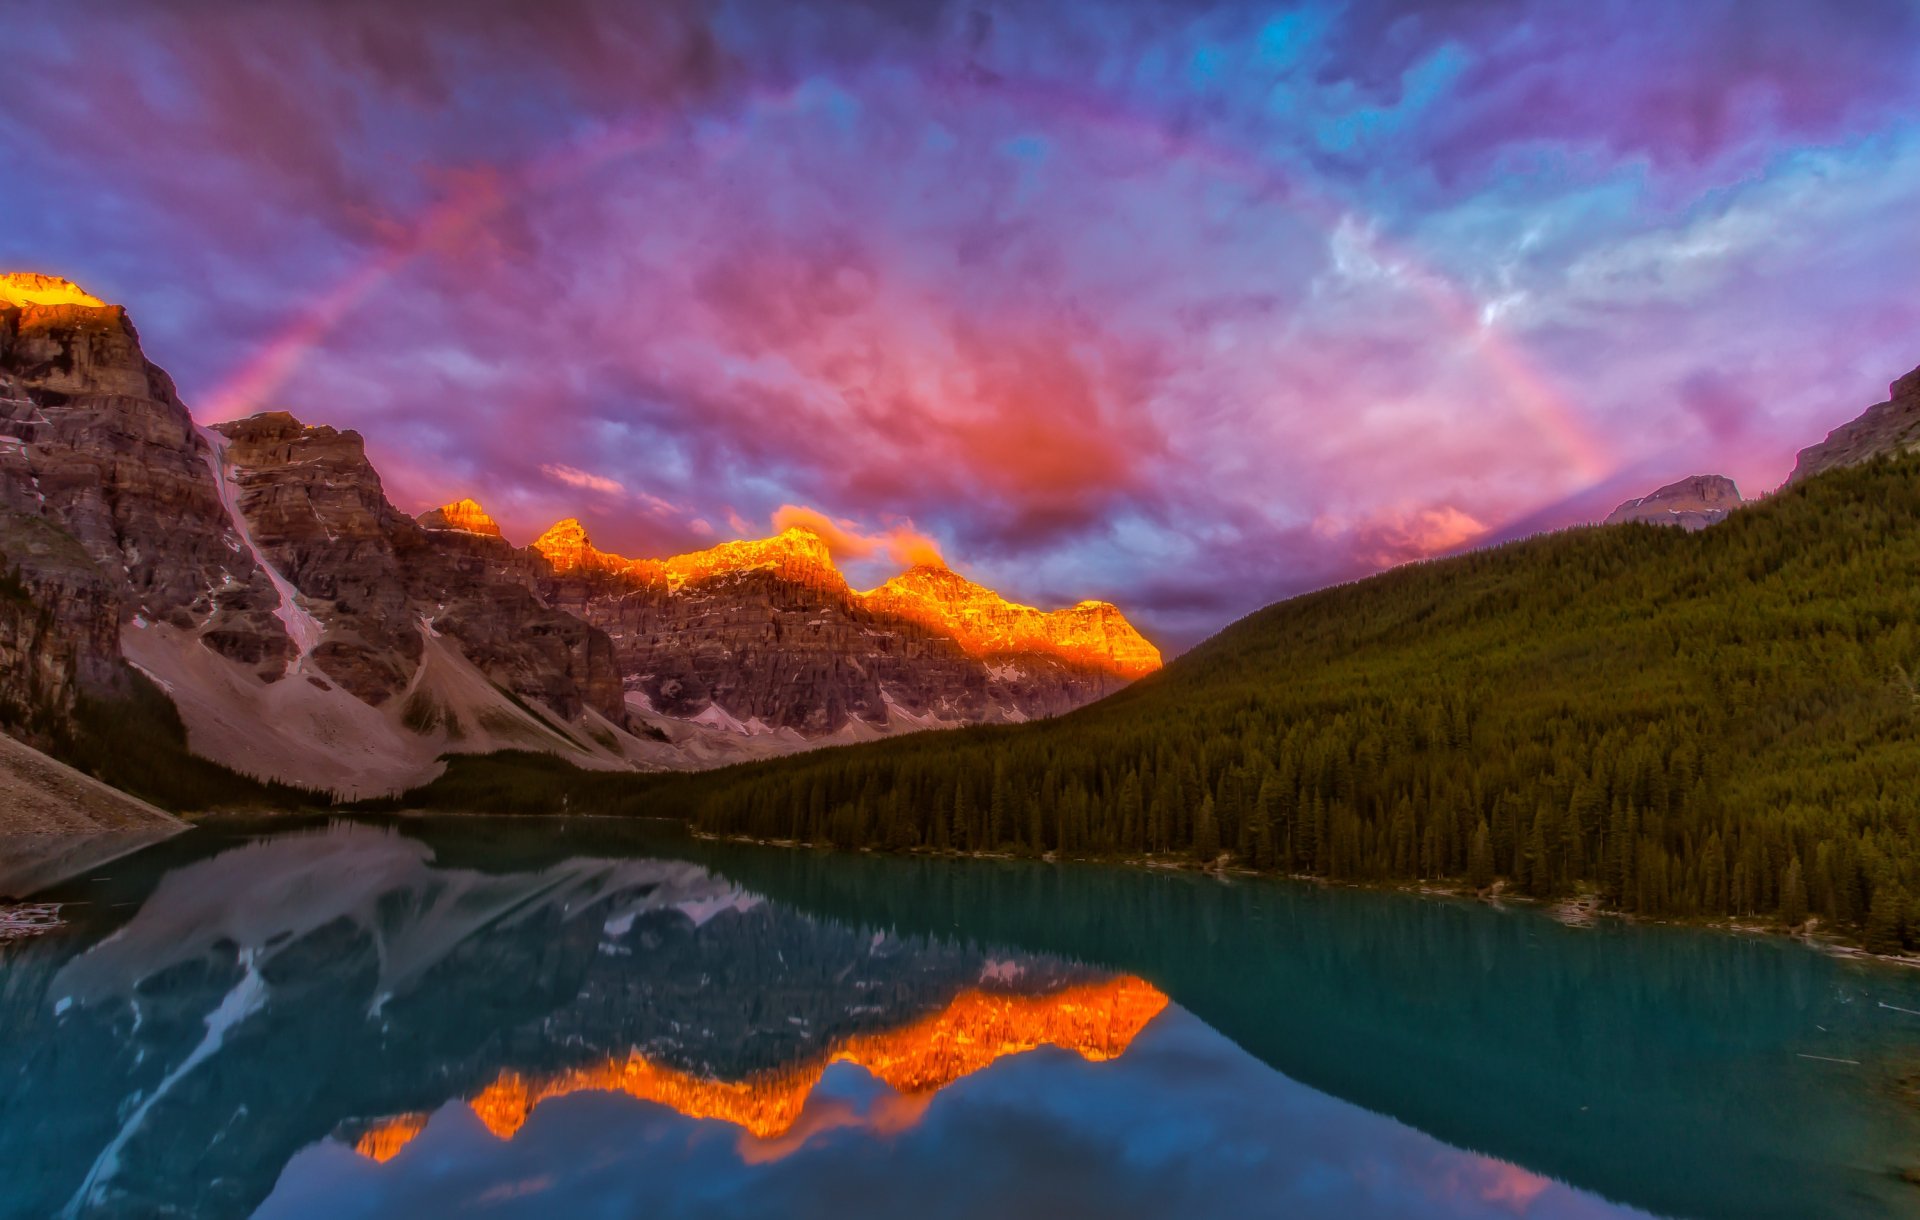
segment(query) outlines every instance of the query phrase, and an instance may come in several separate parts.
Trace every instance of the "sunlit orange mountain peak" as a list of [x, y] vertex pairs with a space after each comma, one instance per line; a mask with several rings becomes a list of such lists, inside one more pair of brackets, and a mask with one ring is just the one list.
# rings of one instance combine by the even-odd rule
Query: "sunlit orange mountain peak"
[[599, 550], [593, 545], [583, 524], [578, 519], [568, 518], [556, 523], [534, 540], [530, 547], [548, 560], [556, 572], [564, 575], [579, 573], [615, 573], [632, 574], [641, 581], [660, 574], [660, 564], [653, 560], [634, 560]]
[[937, 561], [918, 564], [869, 592], [853, 592], [835, 565], [828, 541], [804, 525], [793, 525], [771, 538], [725, 542], [707, 549], [659, 560], [632, 559], [596, 549], [579, 521], [570, 519], [557, 523], [532, 544], [560, 575], [608, 575], [671, 592], [725, 575], [756, 570], [769, 571], [788, 581], [831, 591], [881, 615], [903, 620], [956, 641], [967, 655], [986, 660], [1050, 655], [1083, 670], [1130, 679], [1158, 670], [1162, 662], [1158, 649], [1138, 633], [1116, 606], [1093, 600], [1049, 612], [1010, 601]]
[[764, 569], [796, 583], [845, 587], [844, 579], [835, 567], [828, 546], [816, 533], [801, 527], [789, 528], [770, 538], [724, 542], [713, 547], [662, 559], [631, 559], [594, 548], [583, 525], [573, 518], [556, 524], [534, 541], [533, 548], [545, 557], [558, 573], [597, 572], [623, 575], [639, 583], [663, 582], [669, 591], [721, 576]]
[[[508, 1070], [468, 1103], [483, 1125], [499, 1139], [512, 1139], [538, 1105], [548, 1099], [585, 1091], [617, 1092], [668, 1107], [688, 1118], [729, 1122], [760, 1143], [752, 1152], [755, 1160], [793, 1150], [767, 1148], [765, 1142], [807, 1132], [802, 1120], [810, 1096], [831, 1063], [856, 1063], [903, 1097], [927, 1096], [1001, 1059], [1048, 1045], [1075, 1052], [1092, 1063], [1118, 1058], [1168, 1003], [1167, 997], [1142, 979], [1123, 977], [1036, 996], [978, 990], [965, 991], [940, 1011], [897, 1029], [847, 1038], [815, 1059], [728, 1082], [653, 1064], [638, 1052], [536, 1080]], [[371, 1127], [355, 1144], [360, 1154], [382, 1162], [392, 1157], [425, 1127], [420, 1114], [405, 1114]], [[922, 1109], [911, 1109], [907, 1121], [917, 1118]]]
[[479, 503], [470, 498], [464, 498], [422, 514], [418, 519], [420, 524], [427, 529], [457, 530], [492, 537], [502, 537], [501, 529]]
[[60, 277], [28, 272], [0, 272], [0, 300], [23, 306], [74, 305], [95, 308], [110, 308], [108, 303], [86, 292], [70, 281]]
[[825, 541], [812, 531], [793, 526], [770, 538], [726, 542], [709, 549], [671, 557], [663, 562], [672, 588], [729, 573], [753, 570], [769, 570], [787, 579], [805, 583], [826, 582], [844, 584]]
[[957, 640], [970, 654], [983, 657], [1021, 653], [1041, 653], [1133, 678], [1158, 670], [1162, 662], [1159, 650], [1137, 632], [1115, 605], [1099, 601], [1083, 601], [1071, 607], [1049, 612], [1010, 601], [942, 565], [922, 564], [861, 595], [870, 608], [914, 621]]

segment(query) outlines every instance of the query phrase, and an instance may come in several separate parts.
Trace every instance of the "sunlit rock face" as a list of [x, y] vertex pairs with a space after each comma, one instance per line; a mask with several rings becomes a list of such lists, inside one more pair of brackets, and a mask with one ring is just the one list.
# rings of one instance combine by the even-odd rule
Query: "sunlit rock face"
[[1698, 475], [1663, 487], [1647, 496], [1627, 501], [1616, 508], [1605, 520], [1605, 525], [1638, 522], [1678, 526], [1688, 530], [1697, 530], [1719, 522], [1745, 502], [1732, 480], [1720, 475]]
[[420, 515], [419, 522], [423, 528], [434, 530], [455, 530], [497, 538], [503, 536], [500, 528], [478, 503], [468, 497]]
[[0, 273], [0, 299], [21, 306], [73, 305], [91, 308], [108, 308], [108, 303], [86, 292], [70, 281], [60, 277], [26, 272]]
[[1048, 612], [1004, 600], [1000, 595], [941, 566], [919, 565], [862, 596], [868, 606], [954, 637], [971, 656], [986, 657], [1032, 654], [1052, 656], [1093, 669], [1104, 669], [1126, 678], [1142, 676], [1161, 667], [1160, 652], [1137, 632], [1113, 604], [1087, 600], [1069, 608]]
[[631, 559], [599, 550], [578, 521], [567, 519], [532, 544], [553, 568], [540, 587], [543, 598], [604, 628], [613, 639], [628, 687], [651, 713], [732, 728], [748, 735], [789, 731], [814, 739], [832, 734], [1025, 719], [1065, 712], [1099, 697], [1159, 665], [1159, 655], [1112, 606], [1093, 602], [1050, 613], [1012, 604], [942, 568], [918, 568], [873, 593], [853, 591], [837, 568], [825, 542], [808, 529], [793, 527], [772, 538], [725, 543], [707, 550], [663, 559]]
[[1870, 407], [1860, 416], [1829, 433], [1824, 441], [1800, 451], [1789, 485], [1827, 470], [1864, 463], [1883, 455], [1920, 449], [1920, 367], [1890, 384], [1888, 401]]

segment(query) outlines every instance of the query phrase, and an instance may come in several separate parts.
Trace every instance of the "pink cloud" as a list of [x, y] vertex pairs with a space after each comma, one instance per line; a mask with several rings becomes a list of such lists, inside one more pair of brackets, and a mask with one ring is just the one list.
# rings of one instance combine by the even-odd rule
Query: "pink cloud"
[[772, 514], [772, 527], [777, 532], [792, 528], [808, 530], [826, 542], [831, 553], [838, 559], [862, 560], [882, 556], [903, 567], [923, 565], [946, 567], [938, 542], [914, 529], [910, 522], [892, 526], [879, 533], [864, 533], [856, 522], [842, 518], [833, 518], [813, 508], [784, 504]]
[[559, 482], [571, 487], [606, 496], [622, 496], [626, 490], [618, 481], [602, 476], [595, 475], [563, 464], [542, 464], [540, 471]]

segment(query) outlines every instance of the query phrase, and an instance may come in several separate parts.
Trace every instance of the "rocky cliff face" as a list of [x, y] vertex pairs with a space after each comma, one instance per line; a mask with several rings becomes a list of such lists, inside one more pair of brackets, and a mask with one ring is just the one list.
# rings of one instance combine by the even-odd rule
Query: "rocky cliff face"
[[279, 601], [272, 583], [237, 539], [214, 468], [213, 450], [194, 424], [165, 373], [145, 359], [125, 310], [99, 302], [63, 280], [31, 275], [0, 275], [0, 504], [16, 513], [45, 520], [70, 535], [122, 593], [122, 613], [190, 631], [224, 656], [271, 673], [283, 668], [292, 646], [272, 614]]
[[1916, 369], [1890, 384], [1888, 401], [1869, 407], [1861, 416], [1829, 433], [1824, 441], [1802, 450], [1787, 483], [1791, 484], [1830, 469], [1860, 464], [1882, 455], [1920, 449], [1920, 369]]
[[688, 721], [750, 737], [788, 733], [807, 739], [953, 724], [1016, 720], [1063, 712], [1110, 692], [1159, 663], [1158, 655], [1113, 608], [1093, 602], [1050, 614], [1012, 604], [944, 569], [918, 569], [869, 594], [850, 589], [821, 539], [804, 528], [661, 560], [629, 559], [595, 549], [578, 521], [555, 525], [532, 546], [552, 567], [539, 586], [546, 600], [606, 629], [640, 713]]
[[1697, 475], [1663, 487], [1647, 496], [1627, 501], [1616, 508], [1605, 520], [1605, 524], [1636, 522], [1677, 526], [1687, 530], [1697, 530], [1720, 521], [1744, 502], [1737, 487], [1732, 480], [1720, 475]]
[[267, 413], [215, 427], [227, 442], [221, 456], [237, 490], [236, 503], [257, 549], [291, 583], [311, 624], [304, 632], [304, 656], [315, 669], [376, 708], [410, 688], [427, 640], [433, 634], [450, 637], [483, 673], [519, 698], [538, 701], [570, 721], [591, 708], [616, 725], [624, 722], [623, 695], [609, 640], [576, 617], [547, 608], [529, 590], [535, 568], [498, 535], [461, 526], [430, 529], [390, 503], [358, 433], [302, 424], [286, 413]]
[[0, 612], [0, 703], [33, 699], [59, 713], [87, 686], [113, 686], [123, 653], [163, 684], [181, 708], [193, 749], [251, 773], [362, 793], [423, 781], [444, 749], [550, 748], [599, 765], [627, 765], [617, 734], [625, 722], [623, 690], [608, 638], [580, 620], [542, 605], [532, 591], [535, 560], [464, 518], [457, 529], [429, 530], [389, 503], [356, 433], [311, 427], [279, 412], [203, 430], [195, 426], [164, 372], [146, 360], [125, 311], [51, 276], [0, 275], [0, 548], [10, 580]]
[[117, 588], [70, 535], [41, 518], [9, 512], [0, 513], [0, 721], [19, 737], [42, 746], [58, 739], [72, 721], [76, 703], [83, 693], [109, 693], [120, 687], [124, 677], [119, 654], [120, 596]]

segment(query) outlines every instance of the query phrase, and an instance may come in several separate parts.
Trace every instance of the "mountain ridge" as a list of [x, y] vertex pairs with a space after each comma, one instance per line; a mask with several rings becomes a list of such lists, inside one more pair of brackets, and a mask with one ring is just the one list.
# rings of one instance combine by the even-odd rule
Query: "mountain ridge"
[[0, 721], [41, 746], [71, 734], [83, 695], [125, 697], [143, 679], [178, 707], [191, 750], [233, 770], [357, 798], [416, 785], [437, 773], [446, 754], [511, 749], [551, 750], [579, 766], [650, 769], [710, 766], [901, 731], [1057, 714], [1117, 689], [1125, 677], [1096, 656], [1056, 655], [1036, 636], [1033, 652], [984, 663], [938, 629], [867, 609], [839, 572], [824, 539], [803, 528], [657, 560], [629, 560], [594, 550], [578, 521], [563, 522], [527, 548], [512, 546], [479, 503], [463, 499], [413, 518], [391, 502], [358, 434], [272, 410], [207, 427], [196, 424], [165, 372], [146, 358], [127, 312], [56, 276], [0, 274], [0, 565], [19, 586], [19, 613], [0, 608]]

